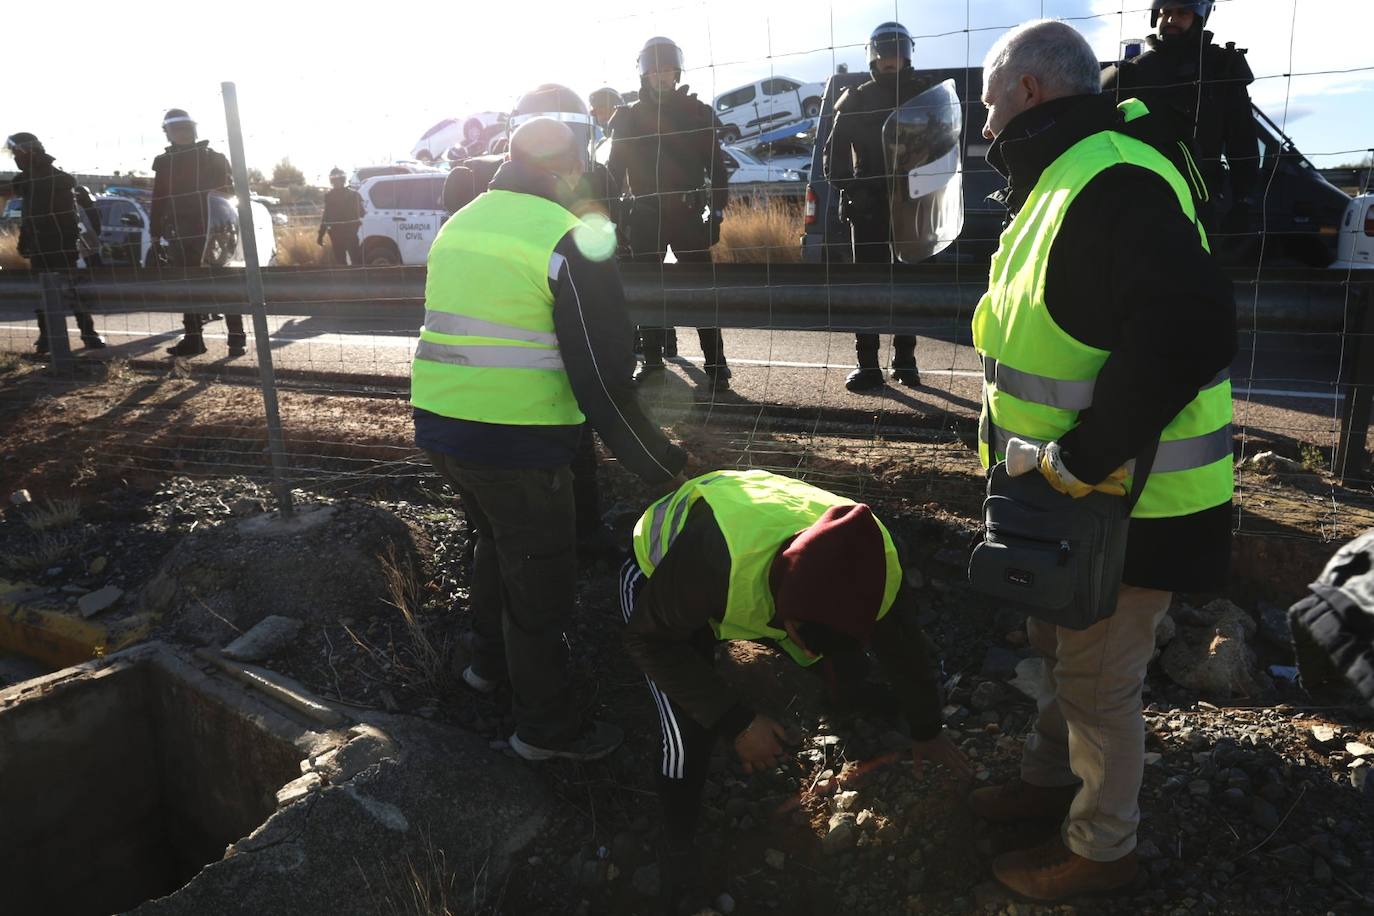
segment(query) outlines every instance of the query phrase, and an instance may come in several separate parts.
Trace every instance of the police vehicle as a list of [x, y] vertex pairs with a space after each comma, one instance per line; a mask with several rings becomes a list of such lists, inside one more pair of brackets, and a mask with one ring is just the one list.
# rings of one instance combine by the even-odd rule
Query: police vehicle
[[378, 176], [363, 181], [359, 189], [365, 203], [365, 213], [361, 227], [361, 242], [365, 264], [375, 266], [424, 264], [429, 250], [446, 216], [442, 203], [442, 194], [446, 173], [422, 173]]

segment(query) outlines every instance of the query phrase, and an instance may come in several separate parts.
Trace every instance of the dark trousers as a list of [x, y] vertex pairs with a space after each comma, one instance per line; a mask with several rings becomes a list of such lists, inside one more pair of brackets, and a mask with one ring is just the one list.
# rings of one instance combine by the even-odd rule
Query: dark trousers
[[[708, 771], [710, 756], [718, 736], [716, 731], [702, 726], [666, 695], [653, 681], [645, 678], [659, 716], [662, 732], [662, 763], [657, 781], [657, 790], [664, 817], [665, 838], [670, 854], [683, 854], [690, 850], [699, 819], [700, 797]], [[624, 621], [629, 621], [639, 594], [647, 579], [632, 556], [622, 568], [619, 581], [621, 608]], [[692, 639], [692, 647], [708, 659], [712, 657], [715, 641], [710, 629], [702, 628]]]
[[[202, 264], [206, 242], [205, 236], [167, 239], [167, 267], [194, 267]], [[183, 313], [184, 334], [188, 337], [197, 338], [202, 337], [205, 315], [201, 313]], [[232, 336], [244, 338], [244, 330], [242, 314], [225, 314], [224, 319], [227, 332]]]
[[[853, 261], [857, 264], [890, 264], [894, 261], [886, 219], [873, 226], [857, 223], [852, 226]], [[856, 333], [856, 355], [859, 368], [880, 369], [879, 354], [879, 335], [875, 333]], [[915, 352], [916, 336], [898, 334], [893, 337], [893, 359], [892, 364], [894, 368], [916, 368]]]
[[[47, 271], [62, 274], [65, 279], [63, 300], [71, 302], [71, 307], [83, 341], [92, 339], [98, 336], [90, 313], [80, 307], [80, 303], [74, 290], [70, 285], [71, 271], [76, 269], [78, 257], [75, 251], [60, 250], [43, 252], [29, 256], [30, 268], [35, 271]], [[47, 341], [48, 333], [45, 313], [41, 310], [36, 310], [40, 346]]]
[[516, 731], [522, 739], [538, 746], [553, 746], [572, 740], [580, 730], [580, 718], [569, 695], [567, 651], [563, 625], [574, 604], [576, 567], [575, 512], [570, 468], [511, 469], [463, 464], [450, 456], [428, 451], [428, 458], [458, 494], [475, 540], [469, 595], [475, 636], [473, 666], [482, 677], [494, 680], [508, 675], [512, 688]]
[[602, 524], [600, 509], [599, 486], [597, 479], [597, 459], [594, 433], [590, 424], [583, 425], [571, 468], [576, 520], [576, 530], [579, 536], [597, 532]]
[[353, 266], [360, 266], [363, 262], [359, 236], [358, 225], [350, 226], [332, 226], [327, 229], [330, 238], [332, 258], [335, 265], [342, 266], [349, 264]]
[[[631, 217], [628, 235], [632, 253], [629, 260], [638, 263], [661, 263], [670, 246], [678, 263], [711, 263], [709, 228], [700, 222], [700, 215], [688, 209], [660, 211], [651, 209], [645, 215]], [[727, 365], [720, 328], [698, 328], [699, 341], [707, 368]], [[641, 325], [642, 353], [646, 363], [662, 363], [666, 329]]]

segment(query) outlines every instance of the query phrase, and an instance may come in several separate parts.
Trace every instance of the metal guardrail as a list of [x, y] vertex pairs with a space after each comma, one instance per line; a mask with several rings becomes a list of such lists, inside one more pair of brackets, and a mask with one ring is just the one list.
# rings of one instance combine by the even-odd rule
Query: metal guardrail
[[[639, 323], [767, 329], [900, 332], [930, 329], [934, 320], [967, 320], [986, 288], [986, 266], [937, 264], [914, 266], [789, 264], [620, 264], [631, 319]], [[423, 305], [425, 267], [279, 267], [262, 269], [267, 315], [376, 319], [383, 309], [389, 318], [419, 326]], [[1353, 332], [1350, 310], [1355, 290], [1374, 284], [1374, 272], [1303, 269], [1263, 271], [1232, 270], [1240, 326], [1264, 331]], [[73, 275], [83, 307], [97, 313], [154, 312], [247, 312], [243, 270], [207, 268], [178, 269], [98, 268]], [[33, 307], [42, 301], [39, 273], [0, 270], [0, 305]]]

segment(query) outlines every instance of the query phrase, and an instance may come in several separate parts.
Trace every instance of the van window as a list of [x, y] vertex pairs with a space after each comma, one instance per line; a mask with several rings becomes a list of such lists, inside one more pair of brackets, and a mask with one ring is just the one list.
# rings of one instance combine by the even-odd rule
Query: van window
[[397, 200], [394, 206], [399, 209], [408, 210], [429, 210], [442, 209], [441, 200], [444, 177], [429, 178], [392, 182], [397, 188]]
[[375, 209], [398, 209], [398, 186], [404, 182], [396, 181], [379, 181], [369, 190], [369, 195], [372, 205]]
[[766, 80], [761, 83], [761, 88], [764, 95], [772, 96], [792, 92], [796, 90], [800, 85], [792, 81], [781, 78], [775, 78]]
[[755, 85], [749, 85], [721, 96], [717, 104], [718, 110], [723, 111], [746, 104], [751, 103], [755, 98], [756, 94]]

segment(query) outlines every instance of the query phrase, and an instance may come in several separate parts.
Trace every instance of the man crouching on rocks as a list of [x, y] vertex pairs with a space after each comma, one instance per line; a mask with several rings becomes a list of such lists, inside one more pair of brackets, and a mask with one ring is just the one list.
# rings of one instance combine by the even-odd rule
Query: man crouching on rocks
[[693, 479], [649, 507], [634, 528], [634, 553], [622, 570], [620, 585], [627, 652], [646, 675], [663, 729], [663, 759], [657, 788], [665, 816], [666, 886], [674, 903], [694, 903], [700, 871], [693, 841], [711, 750], [718, 736], [731, 741], [746, 773], [772, 769], [783, 753], [784, 727], [775, 720], [748, 707], [712, 667], [712, 651], [716, 640], [770, 640], [802, 667], [817, 664], [832, 686], [840, 669], [863, 670], [862, 653], [870, 648], [896, 691], [911, 730], [915, 765], [934, 760], [966, 776], [972, 768], [942, 729], [938, 661], [916, 618], [916, 608], [902, 588], [903, 571], [892, 537], [868, 507], [794, 479], [754, 470], [713, 472]]

